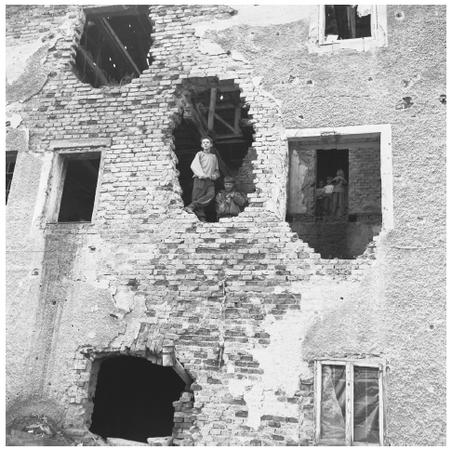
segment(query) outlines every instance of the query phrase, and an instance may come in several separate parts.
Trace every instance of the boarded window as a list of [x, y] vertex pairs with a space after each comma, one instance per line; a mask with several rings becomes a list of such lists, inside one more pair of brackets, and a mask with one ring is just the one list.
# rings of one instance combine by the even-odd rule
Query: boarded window
[[91, 221], [94, 206], [100, 161], [100, 152], [91, 153], [63, 155], [63, 187], [58, 218], [58, 222]]
[[6, 182], [6, 203], [8, 202], [8, 198], [11, 185], [15, 167], [17, 155], [17, 152], [12, 151], [8, 151], [7, 153], [6, 151], [6, 159], [5, 166], [6, 172], [5, 176]]
[[362, 363], [323, 361], [316, 361], [316, 406], [317, 410], [316, 425], [316, 442], [324, 445], [383, 444], [382, 385], [382, 366], [376, 363], [374, 368], [369, 362], [369, 368]]

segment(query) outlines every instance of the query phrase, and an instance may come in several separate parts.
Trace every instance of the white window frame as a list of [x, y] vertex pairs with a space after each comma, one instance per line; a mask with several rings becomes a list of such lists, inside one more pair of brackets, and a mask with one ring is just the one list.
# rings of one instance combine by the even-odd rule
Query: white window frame
[[[97, 149], [78, 149], [62, 150], [55, 152], [54, 159], [54, 163], [52, 179], [52, 186], [49, 199], [48, 223], [65, 224], [94, 223], [97, 211], [104, 160], [104, 149], [95, 148]], [[58, 220], [60, 211], [68, 160], [73, 159], [94, 159], [95, 155], [99, 157], [99, 166], [95, 197], [91, 219], [90, 221], [78, 221], [64, 222]]]
[[365, 51], [388, 45], [387, 34], [387, 20], [386, 5], [370, 5], [371, 9], [371, 36], [367, 37], [338, 40], [333, 42], [326, 42], [325, 31], [325, 5], [318, 5], [318, 12], [315, 18], [315, 22], [311, 28], [308, 49], [310, 53], [334, 53], [344, 48], [353, 49], [359, 51]]
[[[346, 136], [352, 134], [380, 133], [380, 165], [381, 189], [382, 235], [382, 236], [394, 228], [393, 197], [392, 147], [391, 125], [387, 124], [381, 124], [379, 125], [365, 125], [341, 127], [304, 128], [296, 129], [286, 129], [286, 138], [290, 141], [297, 140], [309, 137], [320, 137], [326, 135]], [[289, 175], [286, 179], [289, 180]]]
[[[385, 383], [386, 363], [379, 360], [367, 359], [358, 360], [340, 359], [317, 359], [314, 365], [314, 401], [315, 433], [315, 441], [316, 445], [344, 445], [344, 441], [338, 441], [324, 440], [320, 439], [321, 427], [322, 367], [325, 365], [345, 366], [346, 372], [346, 390], [345, 445], [372, 446], [384, 446], [385, 424], [385, 413], [384, 415], [385, 404], [384, 400], [385, 394]], [[354, 437], [353, 416], [354, 373], [353, 368], [357, 366], [372, 368], [377, 368], [379, 371], [379, 444], [356, 442], [352, 441]]]

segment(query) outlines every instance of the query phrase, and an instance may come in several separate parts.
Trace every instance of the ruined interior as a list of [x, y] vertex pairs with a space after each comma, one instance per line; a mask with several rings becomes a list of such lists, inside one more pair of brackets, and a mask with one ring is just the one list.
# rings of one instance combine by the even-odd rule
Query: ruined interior
[[[369, 243], [381, 231], [381, 187], [380, 164], [380, 139], [378, 133], [368, 135], [326, 135], [290, 141], [290, 158], [287, 219], [292, 229], [317, 252], [324, 258], [352, 259], [362, 254]], [[334, 194], [324, 195], [325, 186], [331, 179], [331, 185], [335, 184], [334, 178], [339, 170], [343, 170], [347, 183], [344, 194], [344, 207], [341, 213], [334, 206]]]
[[336, 39], [340, 40], [367, 37], [371, 36], [371, 22], [370, 5], [325, 5], [325, 35], [327, 42]]
[[[179, 181], [182, 189], [182, 197], [185, 206], [190, 203], [193, 183], [193, 173], [189, 167], [196, 153], [201, 150], [200, 141], [202, 136], [210, 136], [214, 142], [214, 151], [218, 159], [221, 176], [216, 182], [216, 192], [222, 189], [224, 176], [232, 176], [236, 178], [236, 188], [244, 192], [250, 192], [254, 190], [252, 173], [249, 156], [244, 166], [244, 160], [249, 154], [253, 140], [253, 133], [252, 120], [248, 113], [249, 108], [240, 94], [240, 87], [231, 80], [223, 80], [219, 81], [217, 77], [208, 77], [204, 78], [190, 78], [184, 81], [179, 91], [182, 110], [179, 124], [173, 129], [175, 150], [178, 160]], [[213, 203], [206, 209], [208, 221], [213, 222], [217, 220]]]
[[172, 435], [174, 423], [174, 408], [172, 403], [179, 399], [186, 385], [171, 367], [165, 367], [154, 364], [142, 358], [127, 356], [117, 356], [102, 360], [97, 377], [90, 431], [103, 437], [116, 437], [138, 442], [147, 442], [148, 438]]
[[97, 88], [104, 85], [127, 84], [134, 78], [138, 77], [150, 64], [148, 53], [152, 41], [151, 36], [152, 27], [148, 15], [148, 9], [144, 6], [118, 6], [84, 8], [86, 19], [76, 55], [74, 70], [80, 80]]

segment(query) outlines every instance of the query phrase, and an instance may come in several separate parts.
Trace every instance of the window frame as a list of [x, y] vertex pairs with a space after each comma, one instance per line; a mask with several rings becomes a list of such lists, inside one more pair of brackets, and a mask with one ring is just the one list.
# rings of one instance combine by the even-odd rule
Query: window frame
[[[6, 206], [8, 204], [9, 194], [10, 194], [12, 185], [13, 185], [14, 173], [16, 169], [18, 153], [17, 151], [8, 150], [6, 151], [5, 162], [5, 179], [7, 183], [8, 178], [8, 174], [11, 173], [11, 179], [9, 185], [5, 185], [5, 201]], [[8, 172], [8, 167], [10, 163], [14, 162], [14, 167], [12, 171], [13, 172]]]
[[[364, 51], [379, 47], [388, 46], [387, 35], [387, 20], [386, 5], [370, 5], [371, 9], [371, 36], [358, 38], [345, 39], [332, 42], [326, 42], [325, 29], [325, 5], [319, 5], [316, 19], [316, 24], [311, 28], [310, 39], [311, 44], [307, 46], [311, 53], [331, 53], [344, 48], [353, 49], [360, 51]], [[313, 41], [317, 45], [312, 45]]]
[[[314, 361], [314, 407], [315, 429], [315, 445], [328, 445], [341, 446], [345, 445], [350, 446], [354, 445], [365, 446], [384, 446], [385, 426], [385, 375], [387, 368], [386, 363], [376, 359], [318, 359]], [[354, 382], [354, 367], [378, 368], [379, 372], [379, 444], [372, 443], [354, 442], [353, 412]], [[336, 440], [328, 440], [320, 438], [321, 426], [322, 373], [322, 366], [327, 365], [345, 366], [346, 374], [346, 405], [345, 428], [345, 442]]]
[[[101, 177], [103, 172], [104, 156], [105, 151], [100, 148], [86, 149], [88, 148], [76, 149], [72, 148], [70, 149], [64, 149], [56, 151], [54, 155], [54, 160], [52, 174], [52, 187], [49, 200], [49, 206], [48, 223], [61, 224], [91, 224], [95, 221], [98, 205], [101, 182]], [[63, 192], [67, 168], [67, 162], [71, 159], [94, 159], [99, 156], [99, 167], [92, 214], [90, 221], [72, 221], [66, 222], [58, 220], [60, 211]]]

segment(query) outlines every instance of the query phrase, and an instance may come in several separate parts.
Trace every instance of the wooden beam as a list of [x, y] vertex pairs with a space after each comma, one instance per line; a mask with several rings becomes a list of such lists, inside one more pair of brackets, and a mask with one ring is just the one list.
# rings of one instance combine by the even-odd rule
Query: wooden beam
[[87, 52], [83, 47], [79, 46], [79, 51], [84, 61], [94, 72], [96, 77], [100, 80], [102, 84], [109, 84], [108, 80], [105, 76], [101, 69], [93, 62], [91, 58]]
[[[236, 104], [232, 103], [226, 103], [220, 102], [222, 103], [217, 103], [215, 107], [215, 111], [222, 110], [231, 110], [235, 108], [236, 106]], [[202, 109], [205, 111], [209, 109], [208, 107], [200, 103], [199, 105], [200, 109]]]
[[85, 15], [95, 17], [116, 16], [120, 16], [132, 14], [137, 14], [138, 10], [136, 6], [132, 5], [125, 5], [127, 6], [119, 5], [115, 5], [111, 6], [107, 6], [89, 7], [84, 8]]
[[217, 88], [211, 88], [210, 95], [210, 102], [208, 116], [208, 123], [207, 121], [208, 126], [208, 130], [211, 131], [214, 129], [214, 122], [215, 112], [216, 100]]
[[232, 126], [228, 123], [220, 116], [216, 113], [214, 115], [216, 119], [228, 128], [234, 133], [236, 133], [236, 131], [233, 126]]
[[124, 46], [121, 41], [116, 34], [106, 18], [102, 17], [96, 19], [96, 23], [99, 25], [99, 29], [103, 32], [105, 36], [109, 39], [128, 65], [130, 69], [134, 71], [137, 76], [139, 76], [141, 72], [140, 71]]
[[234, 128], [236, 133], [240, 133], [240, 125], [241, 111], [241, 107], [240, 105], [236, 105], [235, 109], [234, 124]]
[[201, 133], [200, 132], [201, 135], [205, 134], [209, 134], [206, 132], [208, 131], [207, 124], [204, 117], [203, 116], [199, 111], [196, 105], [192, 105], [191, 108], [191, 116], [192, 120], [200, 131]]
[[186, 388], [188, 390], [193, 382], [191, 378], [187, 373], [184, 368], [177, 359], [175, 359], [173, 367], [173, 369], [181, 379], [185, 382]]
[[347, 13], [347, 17], [351, 38], [356, 38], [356, 18], [355, 7], [353, 6], [347, 6], [346, 9]]

